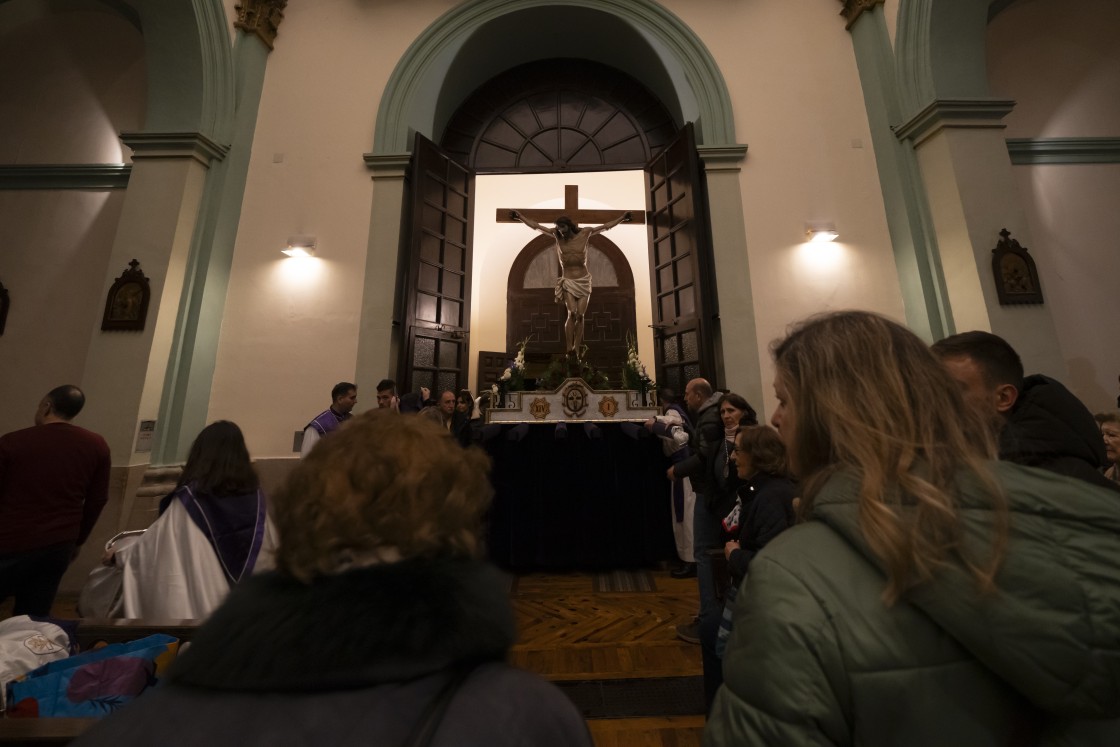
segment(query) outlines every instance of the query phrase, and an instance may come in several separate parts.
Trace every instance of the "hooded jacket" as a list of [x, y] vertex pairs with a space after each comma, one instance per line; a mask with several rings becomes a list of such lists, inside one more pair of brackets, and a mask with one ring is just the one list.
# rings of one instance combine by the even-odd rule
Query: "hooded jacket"
[[208, 747], [260, 745], [403, 745], [438, 692], [459, 671], [471, 671], [451, 700], [431, 743], [433, 747], [591, 747], [589, 732], [577, 709], [557, 688], [537, 676], [503, 663], [514, 638], [514, 622], [506, 588], [496, 569], [483, 563], [461, 560], [408, 560], [319, 578], [308, 585], [274, 572], [257, 575], [237, 586], [172, 665], [167, 682], [93, 727], [74, 745], [204, 745]]
[[[881, 599], [887, 579], [859, 531], [858, 477], [850, 473], [836, 474], [816, 497], [809, 521], [780, 535], [755, 558], [739, 596], [724, 664], [725, 685], [718, 693], [705, 735], [705, 745], [838, 745], [889, 746], [1117, 745], [1120, 739], [1120, 505], [1114, 493], [1047, 472], [1006, 463], [992, 463], [992, 471], [1005, 490], [1010, 504], [1010, 537], [995, 592], [984, 594], [959, 566], [948, 566], [934, 581], [915, 588], [890, 608]], [[968, 539], [983, 544], [991, 534], [992, 512], [974, 478], [964, 478], [957, 499]]]
[[1101, 431], [1091, 413], [1080, 400], [1058, 381], [1038, 374], [1025, 377], [1018, 399], [1009, 414], [1000, 435], [999, 447], [1000, 459], [1028, 466], [1034, 466], [1077, 478], [1115, 490], [1120, 490], [1120, 486], [1104, 477], [1100, 472], [1107, 462]]

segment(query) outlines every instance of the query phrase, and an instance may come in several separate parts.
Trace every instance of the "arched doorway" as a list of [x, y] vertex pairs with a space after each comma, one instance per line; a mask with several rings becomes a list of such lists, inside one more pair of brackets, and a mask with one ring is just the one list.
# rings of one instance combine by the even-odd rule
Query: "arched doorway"
[[[688, 380], [715, 371], [715, 313], [704, 189], [691, 124], [678, 131], [667, 111], [639, 82], [616, 70], [583, 60], [556, 59], [520, 66], [481, 86], [450, 119], [442, 148], [419, 137], [415, 147], [409, 280], [405, 287], [403, 355], [398, 379], [408, 387], [434, 384], [486, 388], [490, 371], [469, 373], [469, 293], [473, 233], [464, 239], [464, 228], [479, 221], [512, 222], [508, 209], [493, 215], [473, 215], [474, 173], [524, 173], [645, 170], [645, 208], [636, 223], [646, 222], [653, 349], [644, 353], [660, 382], [680, 392]], [[593, 311], [586, 323], [606, 322], [603, 329], [585, 334], [590, 362], [606, 370], [620, 368], [625, 359], [626, 331], [619, 326], [623, 314]], [[506, 329], [507, 357], [513, 357], [513, 342], [529, 336], [533, 321], [522, 318]], [[569, 206], [566, 198], [564, 212], [581, 223], [589, 222], [574, 199]], [[475, 346], [480, 359], [492, 362], [504, 356]], [[533, 310], [547, 331], [543, 304]], [[610, 219], [604, 214], [590, 221], [600, 224]]]
[[[452, 9], [420, 35], [399, 62], [381, 98], [372, 152], [365, 156], [374, 176], [373, 224], [386, 228], [395, 216], [393, 200], [399, 194], [407, 212], [417, 212], [405, 192], [415, 192], [416, 168], [404, 168], [412, 160], [410, 151], [414, 133], [446, 144], [463, 154], [465, 146], [444, 137], [461, 128], [452, 124], [457, 112], [468, 110], [467, 101], [492, 80], [529, 63], [571, 58], [612, 68], [640, 83], [669, 114], [674, 128], [695, 122], [672, 157], [649, 170], [647, 216], [657, 219], [650, 224], [651, 289], [657, 330], [657, 366], [672, 357], [670, 374], [664, 380], [679, 387], [695, 373], [726, 382], [724, 368], [746, 381], [735, 388], [762, 399], [738, 172], [747, 148], [735, 142], [734, 119], [726, 84], [714, 60], [696, 34], [673, 14], [651, 0], [531, 0], [512, 9], [500, 0], [482, 0]], [[396, 284], [396, 311], [389, 322], [374, 315], [364, 315], [359, 339], [359, 374], [381, 377], [379, 350], [391, 349], [390, 372], [404, 382], [409, 351], [409, 300], [400, 298], [406, 289]], [[393, 285], [384, 272], [383, 260], [403, 248], [400, 259], [409, 263], [416, 256], [416, 239], [407, 235], [416, 225], [402, 225], [404, 236], [383, 230], [370, 232], [369, 255], [381, 258], [382, 264], [367, 263], [365, 296], [372, 309], [393, 295]], [[735, 326], [736, 346], [724, 351], [710, 278], [718, 265], [720, 282], [729, 286], [719, 293], [730, 301], [725, 322]], [[579, 29], [579, 34], [539, 34], [526, 44], [526, 28]], [[713, 308], [702, 308], [691, 296], [706, 282]], [[571, 170], [563, 156], [550, 160], [550, 165], [533, 164], [540, 171]], [[704, 206], [704, 194], [712, 195], [713, 223]], [[470, 329], [442, 330], [441, 334], [470, 335]], [[396, 277], [409, 277], [413, 269], [399, 268]], [[652, 161], [631, 166], [650, 169]]]

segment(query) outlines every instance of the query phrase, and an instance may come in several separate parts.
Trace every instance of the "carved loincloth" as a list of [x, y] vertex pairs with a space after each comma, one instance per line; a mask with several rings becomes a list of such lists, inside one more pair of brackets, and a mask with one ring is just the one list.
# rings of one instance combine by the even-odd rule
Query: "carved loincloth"
[[585, 298], [590, 296], [592, 288], [592, 279], [589, 273], [589, 275], [576, 279], [562, 277], [557, 280], [554, 296], [557, 303], [563, 302], [565, 293], [570, 294], [577, 299]]

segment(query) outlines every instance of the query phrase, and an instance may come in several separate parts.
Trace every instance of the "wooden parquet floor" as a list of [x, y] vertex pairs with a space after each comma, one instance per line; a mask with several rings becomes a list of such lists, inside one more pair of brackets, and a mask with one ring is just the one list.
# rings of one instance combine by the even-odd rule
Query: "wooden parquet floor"
[[[671, 682], [687, 688], [698, 688], [702, 667], [699, 647], [676, 639], [675, 626], [692, 618], [698, 605], [695, 579], [676, 580], [663, 570], [652, 570], [655, 592], [595, 592], [594, 573], [520, 575], [512, 582], [511, 601], [518, 621], [519, 639], [511, 653], [511, 663], [537, 673], [569, 691], [602, 685], [624, 708], [631, 692], [644, 693], [643, 685]], [[647, 714], [637, 717], [592, 717], [587, 720], [596, 747], [700, 747], [705, 717], [696, 712], [683, 715]], [[51, 613], [62, 618], [75, 618], [76, 595], [60, 595]], [[691, 693], [690, 704], [703, 694]]]
[[[517, 577], [510, 594], [519, 627], [519, 640], [511, 654], [512, 663], [534, 672], [562, 686], [577, 682], [601, 682], [607, 688], [614, 686], [624, 691], [661, 678], [697, 688], [702, 669], [699, 647], [677, 639], [675, 625], [691, 620], [698, 604], [695, 579], [675, 580], [665, 571], [652, 571], [656, 592], [595, 592], [592, 574], [530, 574]], [[635, 718], [589, 718], [588, 722], [597, 747], [699, 747], [704, 723], [704, 716], [694, 713], [686, 715], [645, 715]]]

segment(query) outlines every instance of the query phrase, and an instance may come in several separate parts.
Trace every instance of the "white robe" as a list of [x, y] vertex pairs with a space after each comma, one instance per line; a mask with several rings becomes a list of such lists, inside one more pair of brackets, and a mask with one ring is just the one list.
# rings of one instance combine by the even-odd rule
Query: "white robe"
[[[145, 532], [138, 540], [118, 550], [115, 557], [116, 564], [122, 571], [124, 617], [157, 620], [204, 619], [222, 603], [230, 588], [217, 555], [205, 535], [195, 524], [180, 501], [173, 500], [165, 512]], [[274, 555], [277, 542], [276, 532], [271, 520], [266, 520], [265, 534], [253, 573], [274, 568]]]

